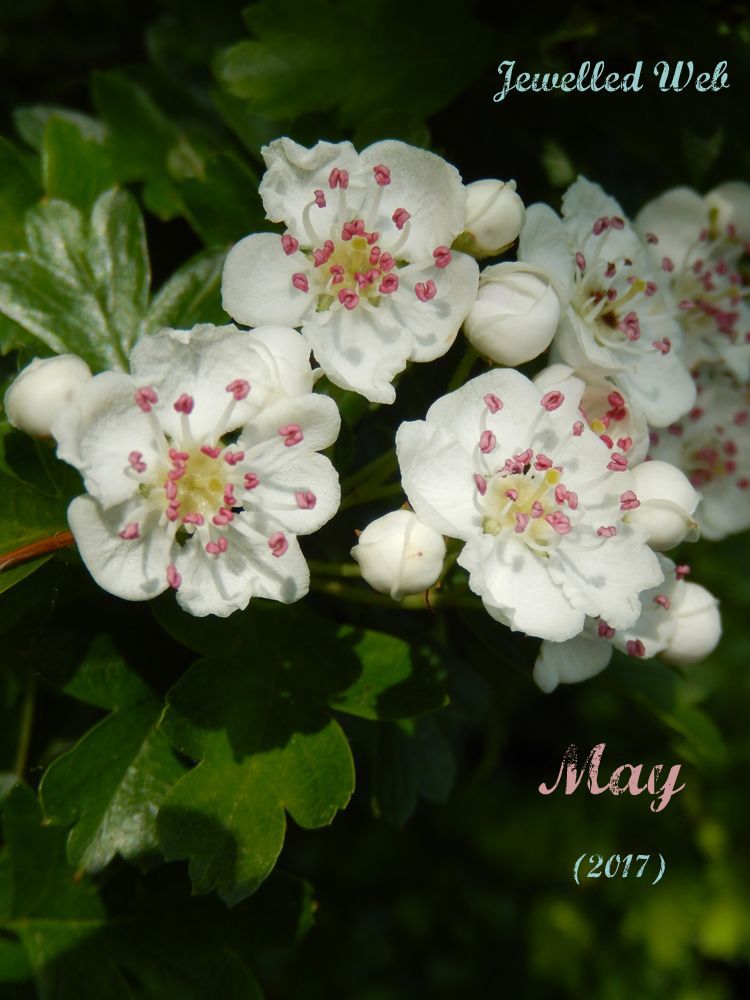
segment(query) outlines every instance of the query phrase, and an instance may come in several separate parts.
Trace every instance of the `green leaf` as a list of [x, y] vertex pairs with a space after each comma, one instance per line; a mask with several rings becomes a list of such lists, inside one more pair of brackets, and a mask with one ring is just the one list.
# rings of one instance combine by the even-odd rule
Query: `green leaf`
[[42, 153], [47, 125], [53, 119], [69, 123], [75, 127], [83, 138], [102, 144], [106, 136], [106, 129], [102, 122], [84, 113], [63, 107], [47, 105], [36, 105], [14, 109], [13, 117], [17, 132], [25, 142], [38, 152]]
[[145, 317], [144, 329], [148, 334], [164, 328], [186, 329], [200, 323], [213, 323], [219, 325], [228, 321], [221, 305], [221, 280], [224, 261], [226, 255], [224, 250], [207, 250], [195, 256], [173, 274], [154, 297]]
[[25, 225], [30, 253], [0, 253], [0, 311], [56, 353], [69, 352], [81, 355], [93, 368], [126, 368], [128, 354], [138, 336], [147, 305], [150, 273], [143, 221], [135, 200], [127, 192], [107, 191], [97, 199], [87, 220], [76, 207], [54, 199], [29, 211]]
[[88, 137], [76, 124], [62, 118], [51, 117], [45, 130], [42, 158], [42, 165], [45, 188], [49, 197], [65, 200], [87, 212], [99, 196], [114, 185], [116, 176], [108, 151], [100, 140]]
[[227, 155], [217, 155], [206, 161], [205, 174], [202, 178], [188, 178], [180, 182], [179, 187], [184, 203], [184, 212], [189, 222], [207, 245], [225, 245], [235, 242], [247, 234], [268, 226], [258, 192], [258, 180], [254, 173], [237, 158]]
[[277, 642], [274, 649], [255, 650], [252, 661], [223, 657], [199, 661], [169, 693], [162, 727], [178, 750], [201, 762], [174, 786], [159, 812], [158, 828], [167, 859], [189, 859], [194, 892], [205, 893], [215, 888], [223, 900], [232, 906], [251, 894], [271, 872], [283, 844], [287, 811], [300, 826], [308, 829], [330, 824], [336, 812], [346, 806], [354, 788], [354, 769], [348, 742], [338, 725], [310, 695], [303, 663], [291, 661]]
[[373, 809], [375, 814], [398, 826], [402, 826], [412, 817], [419, 796], [433, 803], [443, 804], [447, 799], [455, 778], [456, 764], [450, 745], [434, 717], [426, 716], [418, 719], [383, 724], [378, 729], [373, 776]]
[[113, 712], [87, 733], [74, 748], [57, 759], [45, 773], [40, 789], [44, 812], [50, 822], [72, 827], [67, 842], [67, 858], [79, 871], [98, 873], [118, 854], [126, 859], [134, 859], [157, 851], [156, 816], [160, 805], [168, 791], [184, 772], [163, 733], [155, 729], [163, 707], [138, 676], [129, 668], [107, 640], [100, 638], [94, 642], [77, 673], [64, 686], [64, 691], [95, 704], [112, 708]]
[[[357, 125], [378, 111], [402, 108], [407, 94], [410, 113], [422, 119], [445, 105], [487, 65], [491, 65], [497, 51], [495, 32], [460, 9], [466, 5], [456, 2], [449, 18], [435, 18], [434, 6], [425, 0], [400, 6], [398, 13], [398, 50], [409, 53], [409, 59], [389, 59], [393, 46], [394, 22], [376, 5], [360, 5], [354, 18], [347, 0], [263, 0], [244, 11], [253, 38], [221, 51], [213, 63], [216, 76], [228, 93], [245, 99], [251, 111], [267, 117], [296, 119], [303, 114], [337, 109], [343, 125]], [[460, 16], [461, 30], [456, 32], [453, 21]], [[425, 24], [429, 24], [429, 44], [425, 44]]]
[[[67, 531], [66, 504], [61, 498], [49, 496], [8, 474], [0, 471], [0, 556], [63, 531]], [[47, 557], [42, 557], [10, 569], [0, 572], [0, 594], [19, 582], [44, 563]]]
[[25, 158], [4, 138], [0, 137], [0, 222], [0, 251], [21, 249], [25, 248], [24, 216], [27, 209], [37, 202], [42, 192], [38, 181]]
[[[65, 830], [43, 825], [36, 797], [30, 789], [18, 785], [1, 805], [6, 846], [0, 857], [0, 983], [20, 983], [31, 979], [40, 1000], [79, 1000], [83, 997], [131, 1000], [148, 997], [178, 997], [182, 1000], [200, 1000], [213, 994], [227, 1000], [262, 1000], [261, 991], [245, 960], [263, 917], [244, 907], [232, 919], [211, 901], [186, 901], [168, 886], [150, 885], [154, 895], [142, 891], [119, 894], [105, 906], [92, 881], [76, 875], [65, 859]], [[284, 888], [282, 894], [283, 913], [280, 925], [274, 899], [265, 901], [272, 921], [283, 934], [297, 900], [297, 922], [305, 921], [306, 897]]]

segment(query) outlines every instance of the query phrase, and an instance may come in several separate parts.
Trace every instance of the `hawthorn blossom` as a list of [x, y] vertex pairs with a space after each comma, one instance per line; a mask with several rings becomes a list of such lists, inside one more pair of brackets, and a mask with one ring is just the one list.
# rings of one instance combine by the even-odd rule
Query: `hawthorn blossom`
[[336, 440], [340, 419], [333, 401], [311, 392], [313, 378], [306, 347], [294, 330], [278, 327], [258, 328], [252, 337], [232, 326], [200, 325], [190, 331], [166, 330], [138, 342], [131, 356], [131, 374], [109, 371], [92, 378], [60, 413], [52, 429], [58, 444], [58, 455], [81, 472], [87, 492], [72, 501], [67, 515], [83, 561], [100, 587], [126, 600], [147, 600], [172, 587], [181, 606], [191, 614], [227, 616], [258, 596], [291, 603], [308, 592], [309, 572], [295, 536], [317, 530], [336, 512], [340, 498], [338, 478], [329, 460], [317, 452]]
[[310, 150], [282, 137], [261, 150], [268, 168], [259, 188], [269, 221], [286, 225], [283, 236], [264, 233], [247, 236], [232, 248], [225, 263], [222, 286], [224, 308], [237, 322], [250, 326], [275, 322], [299, 328], [320, 365], [334, 385], [360, 393], [372, 401], [392, 403], [396, 395], [391, 380], [411, 361], [431, 361], [446, 353], [477, 294], [478, 266], [470, 256], [449, 249], [454, 239], [464, 229], [466, 193], [456, 169], [434, 154], [393, 140], [374, 144], [358, 154], [351, 144], [319, 142]]
[[660, 428], [679, 418], [693, 406], [694, 388], [680, 352], [682, 332], [674, 315], [671, 298], [664, 290], [665, 271], [654, 266], [646, 244], [627, 221], [618, 203], [585, 178], [579, 178], [564, 195], [562, 220], [545, 204], [530, 206], [520, 240], [519, 258], [546, 271], [563, 305], [561, 321], [552, 345], [561, 359], [579, 371], [603, 374], [645, 415], [649, 423]]
[[626, 456], [613, 452], [583, 423], [578, 409], [585, 384], [572, 377], [545, 393], [514, 369], [494, 369], [433, 403], [425, 420], [401, 424], [396, 441], [404, 489], [418, 518], [436, 531], [466, 542], [457, 560], [469, 573], [469, 587], [480, 596], [490, 616], [516, 630], [560, 642], [581, 633], [587, 616], [605, 618], [618, 628], [631, 627], [640, 614], [639, 592], [663, 579], [656, 556], [644, 543], [645, 531], [624, 521], [626, 513], [638, 505]]
[[719, 364], [744, 382], [750, 375], [750, 307], [747, 302], [748, 282], [739, 262], [750, 244], [750, 186], [732, 182], [718, 188], [703, 197], [689, 188], [674, 188], [648, 203], [637, 216], [636, 222], [651, 247], [653, 255], [667, 265], [667, 279], [676, 303], [684, 338], [683, 353], [691, 369], [704, 363]]
[[683, 419], [651, 435], [650, 456], [677, 466], [686, 474], [693, 487], [701, 493], [702, 499], [693, 516], [698, 525], [701, 536], [711, 540], [718, 540], [750, 528], [750, 388], [738, 386], [730, 376], [716, 373], [710, 368], [697, 373], [697, 403]]
[[669, 662], [684, 666], [696, 662], [708, 655], [716, 646], [721, 635], [721, 625], [717, 600], [701, 586], [685, 580], [690, 571], [689, 566], [676, 564], [664, 556], [658, 556], [664, 581], [640, 594], [641, 612], [636, 622], [628, 629], [615, 629], [604, 619], [588, 619], [580, 635], [563, 642], [543, 641], [534, 668], [534, 679], [540, 688], [548, 694], [561, 683], [576, 683], [591, 678], [606, 668], [615, 649], [631, 657], [648, 659], [660, 655]]

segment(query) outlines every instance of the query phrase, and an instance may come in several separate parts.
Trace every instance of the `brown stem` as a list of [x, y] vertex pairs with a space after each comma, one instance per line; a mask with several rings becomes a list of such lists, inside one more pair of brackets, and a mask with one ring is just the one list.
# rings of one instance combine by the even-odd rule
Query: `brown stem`
[[65, 547], [73, 546], [75, 542], [73, 534], [68, 531], [59, 531], [53, 535], [10, 551], [0, 555], [0, 572], [22, 563]]

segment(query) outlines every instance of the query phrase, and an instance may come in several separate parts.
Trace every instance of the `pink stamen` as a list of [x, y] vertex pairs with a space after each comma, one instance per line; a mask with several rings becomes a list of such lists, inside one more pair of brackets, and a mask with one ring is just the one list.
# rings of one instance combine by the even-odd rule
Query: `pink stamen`
[[176, 411], [183, 414], [188, 415], [193, 411], [194, 405], [194, 398], [188, 394], [182, 393], [173, 405], [175, 410]]
[[234, 520], [234, 515], [232, 511], [225, 507], [226, 508], [221, 508], [217, 514], [213, 516], [212, 521], [213, 524], [220, 527], [224, 527]]
[[675, 568], [675, 575], [678, 580], [681, 580], [688, 576], [691, 572], [691, 567], [687, 564], [678, 564]]
[[379, 292], [386, 294], [390, 294], [396, 291], [399, 286], [399, 279], [397, 275], [393, 273], [390, 273], [385, 276], [378, 287]]
[[542, 407], [549, 412], [556, 410], [561, 406], [565, 398], [564, 394], [558, 390], [554, 390], [549, 392], [548, 392], [542, 397], [541, 402]]
[[207, 445], [203, 445], [200, 449], [201, 452], [209, 457], [214, 458], [214, 459], [218, 458], [222, 451], [221, 447], [214, 447]]
[[665, 337], [660, 340], [654, 341], [652, 346], [656, 348], [662, 355], [668, 354], [671, 348], [671, 342], [669, 338]]
[[567, 501], [568, 505], [571, 510], [576, 510], [578, 507], [578, 496], [576, 492], [572, 491], [567, 491]]
[[605, 278], [609, 279], [613, 278], [616, 274], [616, 265], [612, 262], [608, 262], [607, 266], [604, 273]]
[[477, 489], [481, 496], [485, 495], [487, 488], [487, 481], [485, 477], [479, 474], [474, 474], [473, 478]]
[[582, 252], [578, 251], [575, 255], [575, 259], [576, 265], [581, 272], [585, 271], [586, 267], [586, 261], [584, 256]]
[[484, 396], [484, 401], [487, 407], [493, 415], [503, 409], [503, 404], [500, 398], [495, 393], [489, 393]]
[[131, 468], [138, 473], [142, 473], [147, 470], [147, 465], [143, 460], [143, 456], [141, 452], [137, 451], [132, 451], [128, 456], [128, 461]]
[[667, 256], [662, 258], [661, 266], [663, 270], [668, 273], [674, 272], [674, 264], [672, 260]]
[[226, 463], [233, 467], [244, 460], [246, 454], [242, 451], [231, 452], [227, 451], [223, 457]]
[[166, 497], [171, 501], [175, 500], [177, 496], [177, 486], [175, 482], [168, 480], [165, 484], [164, 488]]
[[234, 485], [230, 483], [225, 486], [223, 497], [225, 505], [230, 508], [237, 505], [237, 502], [234, 493]]
[[604, 442], [607, 447], [611, 449], [614, 443], [612, 438], [606, 434], [600, 434], [600, 439]]
[[333, 275], [332, 284], [338, 284], [344, 281], [344, 270], [343, 265], [337, 264], [331, 266], [330, 273]]
[[632, 438], [628, 436], [628, 437], [619, 438], [617, 441], [617, 445], [623, 452], [627, 452], [632, 446]]
[[182, 579], [174, 564], [170, 564], [167, 568], [166, 575], [168, 584], [172, 589], [177, 590], [181, 584]]
[[617, 324], [617, 328], [625, 335], [628, 340], [635, 341], [639, 339], [641, 333], [638, 315], [632, 310]]
[[349, 241], [355, 236], [363, 236], [365, 233], [365, 225], [363, 219], [355, 219], [348, 222], [344, 223], [341, 236], [342, 240]]
[[434, 298], [437, 290], [435, 283], [431, 278], [425, 283], [418, 282], [415, 286], [415, 293], [420, 302], [426, 302]]
[[492, 451], [496, 444], [496, 438], [493, 432], [489, 430], [485, 430], [480, 437], [479, 448], [481, 452], [486, 454]]
[[555, 488], [554, 493], [555, 499], [558, 504], [564, 503], [568, 495], [566, 487], [562, 484], [558, 484]]
[[659, 594], [653, 598], [653, 602], [665, 610], [669, 610], [671, 606], [671, 601], [667, 596], [663, 594]]
[[226, 391], [232, 394], [235, 400], [241, 401], [247, 398], [251, 388], [249, 382], [243, 379], [236, 379], [226, 386]]
[[309, 283], [308, 278], [304, 274], [297, 272], [292, 275], [291, 281], [293, 286], [300, 291], [307, 293], [309, 290]]
[[628, 640], [626, 644], [626, 650], [628, 655], [635, 657], [645, 657], [645, 648], [643, 642], [639, 639], [635, 640]]
[[541, 503], [537, 500], [531, 504], [530, 514], [532, 518], [537, 518], [541, 517], [544, 513], [544, 509]]
[[316, 495], [311, 491], [307, 490], [295, 492], [295, 497], [298, 508], [305, 510], [310, 510], [315, 508], [317, 500]]
[[165, 512], [166, 519], [171, 522], [175, 522], [179, 517], [179, 503], [175, 502], [168, 506]]
[[551, 459], [542, 453], [538, 453], [533, 466], [539, 471], [545, 471], [550, 468], [551, 468], [553, 463]]
[[281, 238], [282, 249], [287, 256], [296, 252], [299, 247], [299, 242], [293, 235], [286, 233]]
[[342, 189], [347, 189], [349, 182], [349, 175], [347, 170], [334, 167], [329, 174], [329, 185], [331, 189], [335, 189], [337, 186]]
[[373, 172], [376, 183], [380, 186], [387, 186], [391, 181], [391, 176], [389, 168], [384, 165], [380, 164], [373, 167]]
[[218, 555], [227, 551], [228, 543], [226, 537], [222, 536], [215, 542], [210, 542], [206, 544], [205, 549], [206, 552], [211, 555]]
[[370, 252], [369, 259], [369, 263], [372, 265], [377, 265], [382, 252], [379, 247], [373, 246]]
[[599, 537], [608, 538], [614, 537], [617, 533], [617, 528], [614, 526], [602, 526], [597, 529], [596, 533]]
[[278, 434], [284, 438], [284, 443], [286, 447], [291, 447], [298, 444], [304, 439], [304, 435], [302, 429], [298, 423], [290, 423], [278, 428]]
[[154, 389], [149, 386], [145, 386], [136, 390], [134, 397], [136, 403], [143, 412], [147, 413], [151, 411], [152, 405], [158, 402], [158, 397]]
[[608, 470], [620, 472], [628, 469], [628, 461], [626, 457], [619, 453], [616, 452], [611, 455], [611, 459], [607, 465]]
[[380, 237], [380, 232], [374, 231], [368, 234], [365, 234], [367, 243], [371, 246], [377, 243]]
[[351, 289], [341, 289], [338, 294], [338, 299], [344, 306], [349, 311], [353, 310], [359, 304], [359, 296]]
[[560, 511], [556, 511], [546, 515], [545, 520], [553, 528], [555, 532], [561, 535], [567, 535], [572, 529], [571, 523], [566, 515]]
[[573, 425], [573, 435], [577, 437], [582, 435], [584, 430], [584, 424], [580, 421], [576, 421]]
[[594, 223], [592, 227], [592, 232], [594, 236], [599, 236], [609, 228], [609, 220], [605, 217], [599, 217]]
[[622, 230], [625, 224], [623, 219], [618, 216], [612, 216], [609, 221], [612, 228], [616, 230]]
[[645, 234], [645, 239], [648, 244], [654, 245], [658, 243], [658, 237], [654, 234], [649, 232]]
[[192, 512], [187, 514], [182, 517], [183, 523], [201, 526], [205, 523], [204, 517], [199, 513]]
[[509, 498], [513, 502], [517, 501], [519, 495], [518, 491], [514, 488], [510, 488], [505, 491], [505, 496]]
[[529, 521], [529, 515], [518, 512], [515, 515], [515, 519], [516, 523], [514, 529], [514, 533], [523, 533], [527, 526]]
[[631, 490], [629, 490], [620, 495], [620, 510], [627, 511], [635, 509], [641, 505], [635, 493]]
[[440, 245], [434, 250], [432, 255], [435, 261], [435, 266], [442, 269], [448, 266], [453, 258], [450, 249], [446, 246]]
[[647, 297], [651, 297], [658, 291], [658, 287], [654, 281], [648, 281], [645, 286], [643, 294]]
[[411, 218], [411, 214], [404, 208], [397, 208], [392, 215], [392, 219], [398, 230], [402, 230], [407, 221]]
[[259, 478], [256, 474], [252, 473], [246, 473], [244, 477], [243, 483], [246, 490], [250, 490], [254, 489], [258, 486], [260, 482]]
[[119, 532], [119, 537], [124, 540], [134, 540], [140, 538], [140, 528], [138, 523], [134, 522], [128, 524], [124, 529]]
[[387, 272], [393, 269], [396, 263], [395, 258], [389, 253], [386, 252], [381, 255], [378, 263], [382, 272]]
[[268, 545], [274, 557], [281, 557], [288, 549], [288, 542], [283, 532], [279, 531], [268, 538]]
[[314, 192], [314, 200], [317, 207], [322, 208], [326, 208], [326, 200], [324, 192], [317, 188]]
[[608, 625], [607, 621], [600, 620], [598, 624], [598, 635], [602, 638], [610, 639], [614, 637], [615, 633], [615, 629]]

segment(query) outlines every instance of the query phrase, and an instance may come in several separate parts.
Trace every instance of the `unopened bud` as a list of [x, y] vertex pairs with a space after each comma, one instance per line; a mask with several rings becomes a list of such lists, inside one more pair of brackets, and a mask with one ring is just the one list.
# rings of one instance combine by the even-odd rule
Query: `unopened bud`
[[423, 524], [412, 511], [401, 509], [387, 514], [370, 523], [362, 532], [350, 555], [358, 562], [362, 578], [376, 591], [390, 595], [395, 601], [406, 595], [424, 592], [436, 582], [442, 571], [446, 550], [444, 537]]
[[657, 551], [667, 551], [685, 539], [694, 540], [697, 536], [697, 526], [692, 516], [701, 497], [693, 488], [684, 473], [669, 463], [654, 460], [641, 463], [631, 470], [635, 481], [633, 489], [641, 505], [626, 514], [624, 520], [629, 523], [639, 525], [648, 532], [648, 544]]
[[481, 258], [498, 254], [511, 245], [518, 237], [525, 220], [525, 210], [523, 202], [517, 193], [515, 180], [504, 182], [493, 178], [474, 182], [466, 186], [467, 193], [465, 230], [458, 239], [457, 248]]
[[690, 582], [685, 582], [681, 602], [673, 610], [677, 620], [677, 628], [673, 638], [661, 655], [664, 660], [675, 665], [686, 666], [698, 662], [710, 654], [718, 644], [722, 631], [718, 602], [712, 594], [700, 585]]
[[535, 358], [548, 347], [556, 331], [560, 317], [560, 300], [542, 272], [526, 264], [509, 262], [486, 268], [483, 272], [477, 298], [464, 323], [466, 337], [481, 354], [500, 364], [514, 366]]
[[34, 437], [44, 438], [50, 435], [52, 425], [62, 408], [76, 396], [82, 387], [93, 376], [88, 366], [79, 356], [69, 354], [43, 359], [35, 359], [20, 372], [5, 394], [4, 405], [8, 419], [14, 427]]

